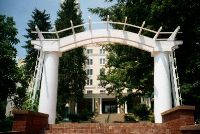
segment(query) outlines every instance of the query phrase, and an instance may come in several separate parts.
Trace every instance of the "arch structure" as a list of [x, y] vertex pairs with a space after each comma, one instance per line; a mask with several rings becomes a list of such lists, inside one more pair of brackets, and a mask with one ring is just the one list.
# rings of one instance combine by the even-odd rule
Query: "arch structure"
[[[89, 44], [100, 43], [104, 42], [113, 43], [118, 43], [128, 45], [151, 53], [152, 57], [154, 57], [154, 107], [155, 123], [162, 123], [161, 113], [172, 108], [172, 90], [170, 74], [170, 67], [169, 56], [172, 51], [182, 44], [182, 41], [175, 40], [177, 34], [180, 28], [179, 26], [172, 32], [161, 32], [162, 28], [161, 26], [157, 31], [151, 30], [144, 27], [145, 22], [140, 26], [138, 26], [126, 23], [127, 18], [125, 18], [125, 22], [114, 22], [110, 21], [108, 15], [107, 21], [97, 22], [92, 22], [90, 18], [88, 23], [82, 24], [81, 25], [73, 26], [73, 22], [71, 20], [71, 27], [58, 31], [54, 27], [54, 31], [46, 32], [40, 31], [38, 27], [36, 27], [36, 32], [31, 33], [37, 33], [39, 38], [30, 42], [34, 45], [34, 48], [40, 50], [41, 53], [45, 54], [42, 68], [43, 70], [41, 76], [42, 78], [39, 105], [39, 112], [49, 114], [49, 124], [54, 124], [56, 116], [57, 91], [58, 83], [58, 71], [59, 57], [62, 56], [62, 52], [65, 52], [75, 48], [85, 46]], [[79, 33], [75, 33], [75, 28], [85, 27], [83, 26], [88, 26], [88, 30]], [[72, 34], [68, 36], [60, 38], [59, 35], [60, 33], [71, 30]], [[127, 26], [138, 29], [137, 34], [126, 30]], [[44, 38], [43, 34], [54, 34], [56, 38], [52, 38], [50, 39]], [[145, 31], [155, 35], [152, 37], [148, 37], [141, 34]], [[105, 28], [98, 29], [92, 28], [96, 24], [98, 25], [103, 24]], [[122, 29], [113, 29], [110, 25], [121, 25]], [[168, 33], [168, 38], [158, 38], [159, 36], [164, 34], [167, 35]], [[180, 105], [180, 103], [176, 103], [175, 105]]]

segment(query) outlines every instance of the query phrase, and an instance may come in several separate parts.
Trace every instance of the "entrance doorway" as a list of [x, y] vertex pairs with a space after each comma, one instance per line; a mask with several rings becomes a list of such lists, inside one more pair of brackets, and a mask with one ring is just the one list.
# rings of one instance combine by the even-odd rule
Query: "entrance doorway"
[[117, 113], [117, 104], [116, 100], [102, 100], [102, 113]]

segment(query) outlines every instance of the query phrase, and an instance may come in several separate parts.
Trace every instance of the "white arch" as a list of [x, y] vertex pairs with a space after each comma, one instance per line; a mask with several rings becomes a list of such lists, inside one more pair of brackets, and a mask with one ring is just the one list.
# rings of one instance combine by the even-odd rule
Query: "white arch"
[[[91, 22], [90, 18], [88, 23], [76, 26], [74, 26], [71, 20], [71, 27], [63, 30], [51, 32], [42, 32], [36, 27], [37, 32], [32, 33], [38, 33], [39, 39], [31, 41], [35, 48], [44, 52], [46, 55], [44, 59], [44, 66], [46, 70], [43, 71], [43, 76], [40, 97], [39, 111], [49, 114], [49, 123], [54, 125], [55, 121], [55, 117], [56, 113], [55, 108], [56, 97], [52, 95], [57, 93], [58, 74], [57, 70], [51, 70], [51, 68], [58, 69], [58, 63], [60, 53], [73, 49], [91, 44], [103, 42], [116, 43], [127, 45], [146, 51], [150, 52], [154, 58], [154, 107], [155, 123], [161, 123], [162, 121], [161, 113], [168, 110], [172, 107], [171, 96], [171, 86], [168, 56], [172, 49], [178, 48], [178, 45], [182, 45], [182, 41], [175, 41], [176, 35], [181, 27], [177, 27], [174, 32], [161, 32], [162, 28], [161, 26], [158, 31], [154, 31], [146, 28], [144, 28], [144, 21], [141, 27], [129, 24], [125, 23], [116, 22], [112, 22], [107, 19], [107, 21], [101, 22]], [[95, 23], [98, 24], [102, 23], [106, 24], [106, 29], [97, 29], [93, 30], [91, 26]], [[85, 25], [89, 25], [89, 30], [83, 32], [75, 33], [75, 28], [79, 28]], [[60, 39], [58, 34], [68, 30], [72, 30], [72, 35], [61, 38]], [[155, 34], [153, 38], [141, 35], [142, 29]], [[124, 30], [126, 26], [130, 26], [138, 29], [138, 33], [129, 32]], [[44, 39], [42, 34], [55, 34], [58, 39]], [[109, 26], [111, 24], [116, 24], [123, 25], [123, 30], [115, 29], [110, 29]], [[159, 34], [170, 34], [170, 37], [165, 39], [158, 39]], [[46, 105], [48, 105], [49, 109], [45, 109]], [[52, 109], [52, 102], [54, 105]]]
[[182, 44], [182, 41], [166, 40], [155, 40], [149, 37], [126, 31], [114, 29], [108, 29], [110, 30], [104, 29], [96, 29], [98, 30], [87, 31], [81, 32], [76, 34], [61, 38], [57, 39], [46, 39], [42, 40], [42, 44], [41, 45], [41, 40], [33, 40], [32, 43], [36, 49], [43, 49], [43, 51], [50, 51], [63, 52], [68, 51], [77, 47], [85, 46], [89, 44], [105, 42], [114, 43], [118, 43], [131, 46], [139, 49], [153, 53], [158, 52], [167, 51], [171, 51], [173, 47], [177, 46]]

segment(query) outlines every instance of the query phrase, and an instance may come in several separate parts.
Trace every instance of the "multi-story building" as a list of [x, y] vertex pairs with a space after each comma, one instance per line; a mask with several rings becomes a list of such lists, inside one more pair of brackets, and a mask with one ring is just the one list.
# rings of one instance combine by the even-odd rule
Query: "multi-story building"
[[86, 80], [86, 84], [84, 92], [84, 98], [87, 99], [88, 105], [88, 109], [89, 109], [93, 112], [100, 114], [105, 113], [119, 113], [123, 111], [123, 112], [127, 113], [127, 107], [126, 103], [122, 108], [117, 107], [117, 101], [114, 95], [108, 95], [106, 89], [100, 85], [100, 80], [98, 80], [98, 76], [100, 75], [100, 72], [104, 72], [105, 70], [105, 66], [107, 59], [106, 60], [106, 55], [107, 53], [103, 47], [95, 44], [91, 44], [93, 45], [88, 45], [85, 52], [87, 57], [86, 67], [85, 68], [88, 79]]
[[[106, 70], [105, 66], [107, 61], [106, 55], [108, 54], [105, 49], [105, 48], [97, 44], [91, 44], [93, 45], [88, 45], [86, 48], [85, 53], [87, 57], [86, 67], [85, 68], [88, 79], [86, 80], [86, 84], [84, 92], [84, 97], [87, 101], [87, 109], [88, 109], [97, 114], [108, 113], [128, 113], [128, 107], [126, 102], [124, 105], [120, 106], [117, 105], [117, 100], [115, 96], [113, 95], [108, 95], [106, 90], [105, 88], [101, 86], [100, 81], [98, 78], [100, 74], [100, 72], [102, 72]], [[139, 101], [140, 103], [145, 104], [149, 107], [151, 107], [151, 102], [150, 98], [147, 98], [141, 97]], [[125, 90], [124, 89], [123, 94], [127, 94], [127, 90]]]

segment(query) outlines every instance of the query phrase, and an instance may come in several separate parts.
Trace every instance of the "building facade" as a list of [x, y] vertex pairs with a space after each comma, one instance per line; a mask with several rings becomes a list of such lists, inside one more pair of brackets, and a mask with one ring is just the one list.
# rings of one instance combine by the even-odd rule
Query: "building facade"
[[[91, 44], [93, 45], [88, 45], [85, 50], [85, 55], [86, 53], [87, 59], [85, 69], [88, 79], [86, 80], [86, 84], [84, 92], [84, 97], [87, 101], [88, 106], [87, 104], [88, 109], [97, 114], [110, 113], [119, 113], [117, 114], [123, 113], [127, 114], [128, 112], [128, 108], [127, 103], [121, 106], [117, 105], [117, 100], [115, 96], [113, 95], [108, 95], [106, 89], [100, 85], [100, 80], [98, 80], [98, 78], [101, 72], [105, 71], [106, 68], [105, 67], [107, 60], [106, 56], [107, 54], [105, 48], [97, 44]], [[140, 101], [141, 103], [145, 104], [150, 107], [151, 107], [151, 103], [150, 98], [141, 98]], [[127, 94], [127, 92], [125, 89], [122, 93]]]
[[117, 103], [114, 95], [107, 95], [107, 92], [105, 88], [100, 85], [100, 80], [98, 80], [98, 76], [101, 74], [99, 73], [105, 71], [105, 66], [107, 59], [106, 60], [106, 55], [107, 53], [103, 47], [95, 44], [91, 44], [93, 45], [88, 45], [86, 48], [85, 53], [87, 57], [86, 67], [85, 68], [88, 79], [86, 80], [86, 84], [84, 92], [84, 97], [87, 101], [89, 105], [88, 106], [89, 109], [93, 112], [98, 113], [96, 114], [109, 113], [120, 113], [120, 109], [117, 107]]

